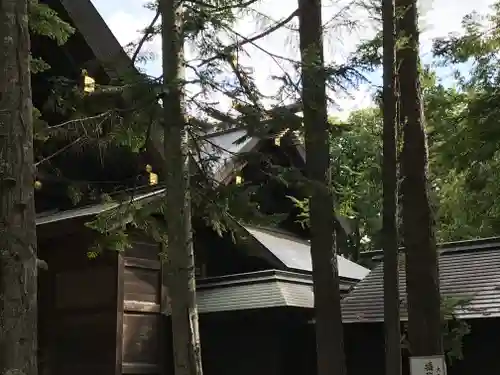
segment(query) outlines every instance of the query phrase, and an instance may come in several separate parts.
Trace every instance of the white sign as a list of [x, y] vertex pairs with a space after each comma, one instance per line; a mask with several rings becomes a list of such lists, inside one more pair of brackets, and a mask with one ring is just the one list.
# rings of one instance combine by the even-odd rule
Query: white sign
[[410, 375], [446, 375], [446, 364], [444, 356], [421, 356], [419, 357], [410, 357]]

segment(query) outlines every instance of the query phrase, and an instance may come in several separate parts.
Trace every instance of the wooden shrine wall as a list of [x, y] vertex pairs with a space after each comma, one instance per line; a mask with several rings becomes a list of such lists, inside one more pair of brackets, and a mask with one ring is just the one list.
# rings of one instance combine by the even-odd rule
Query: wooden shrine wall
[[108, 375], [116, 372], [117, 362], [116, 344], [118, 324], [121, 315], [117, 311], [118, 302], [117, 295], [119, 289], [117, 264], [118, 254], [110, 251], [103, 254], [95, 259], [89, 259], [88, 252], [92, 238], [85, 233], [50, 239], [52, 240], [39, 243], [39, 257], [48, 263], [48, 270], [39, 272], [39, 332], [40, 374], [69, 375]]
[[122, 261], [123, 273], [123, 331], [122, 354], [122, 373], [134, 375], [145, 374], [157, 375], [168, 373], [167, 369], [171, 364], [171, 343], [170, 328], [167, 322], [167, 317], [161, 314], [162, 302], [161, 270], [159, 255], [159, 246], [140, 238], [132, 239], [132, 248], [126, 250]]

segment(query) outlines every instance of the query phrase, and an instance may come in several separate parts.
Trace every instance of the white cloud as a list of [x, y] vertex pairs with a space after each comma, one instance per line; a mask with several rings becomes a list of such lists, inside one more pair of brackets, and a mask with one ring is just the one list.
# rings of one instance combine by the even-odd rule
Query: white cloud
[[[125, 46], [132, 42], [136, 42], [142, 37], [142, 32], [150, 23], [155, 15], [143, 6], [149, 2], [146, 0], [139, 0], [129, 1], [125, 0], [119, 10], [110, 11], [109, 6], [109, 0], [93, 0], [92, 2], [100, 12], [109, 27], [122, 46]], [[145, 69], [152, 75], [159, 75], [161, 64], [160, 60], [161, 56], [161, 40], [158, 38], [145, 44], [141, 51], [148, 54], [150, 53], [154, 55], [155, 59], [149, 62]], [[100, 11], [106, 7], [106, 12]]]
[[348, 94], [337, 95], [334, 99], [336, 109], [331, 110], [331, 114], [337, 117], [342, 120], [346, 120], [349, 114], [354, 111], [373, 105], [373, 95], [372, 88], [370, 84], [362, 84], [357, 90]]
[[119, 10], [111, 15], [106, 21], [109, 27], [112, 31], [120, 43], [120, 44], [125, 45], [134, 40], [138, 37], [140, 30], [145, 27], [149, 17], [141, 17], [137, 18], [131, 13], [123, 10]]
[[[271, 79], [272, 76], [283, 75], [284, 71], [291, 72], [291, 66], [286, 63], [277, 64], [276, 60], [261, 50], [298, 60], [298, 37], [296, 32], [284, 29], [278, 31], [258, 42], [259, 48], [247, 46], [246, 50], [248, 55], [241, 58], [242, 64], [253, 67], [257, 85], [266, 94], [273, 94], [279, 85]], [[459, 31], [463, 17], [473, 11], [486, 12], [494, 0], [425, 0], [420, 5], [422, 15], [421, 22], [423, 32], [421, 38], [422, 50], [426, 52], [430, 51], [432, 38]], [[371, 37], [374, 31], [373, 23], [370, 19], [370, 15], [358, 9], [349, 10], [352, 19], [357, 19], [360, 26], [356, 30], [349, 32], [345, 29], [330, 30], [325, 37], [325, 61], [341, 63], [355, 48], [359, 41]], [[125, 1], [117, 12], [103, 15], [122, 45], [139, 38], [139, 31], [149, 23], [154, 15], [143, 7], [145, 0], [135, 1]], [[296, 8], [295, 1], [262, 0], [251, 15], [241, 19], [236, 26], [236, 30], [246, 37], [261, 31], [264, 26], [273, 22], [265, 19], [262, 14], [273, 20], [278, 20], [286, 17]], [[346, 113], [370, 104], [371, 100], [369, 85], [363, 85], [358, 92], [352, 93], [352, 98], [348, 98], [344, 95], [334, 95], [333, 99], [341, 109], [332, 111], [344, 117]], [[337, 17], [340, 9], [344, 10], [350, 0], [324, 0], [323, 21], [331, 26], [340, 23], [343, 17]], [[156, 40], [146, 48], [161, 57], [161, 44]], [[146, 66], [151, 75], [159, 72], [160, 62], [158, 60]], [[108, 4], [109, 0], [92, 0], [99, 10]], [[298, 22], [294, 20], [290, 25], [295, 28]]]
[[423, 31], [421, 39], [422, 48], [424, 52], [430, 51], [433, 38], [445, 36], [449, 33], [461, 31], [461, 24], [463, 17], [475, 11], [481, 14], [487, 13], [495, 0], [429, 0], [432, 2], [427, 6], [431, 9], [424, 9], [422, 19], [423, 26]]

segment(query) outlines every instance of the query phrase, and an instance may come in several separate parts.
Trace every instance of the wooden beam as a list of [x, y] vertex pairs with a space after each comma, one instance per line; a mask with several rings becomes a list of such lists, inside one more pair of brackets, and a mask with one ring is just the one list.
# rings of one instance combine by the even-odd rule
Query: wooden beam
[[123, 351], [123, 326], [124, 304], [124, 271], [125, 265], [124, 258], [122, 254], [116, 251], [116, 304], [117, 302], [116, 311], [117, 318], [116, 321], [116, 336], [115, 369], [115, 375], [122, 375]]
[[68, 14], [77, 30], [80, 32], [95, 56], [110, 78], [116, 78], [126, 71], [130, 72], [133, 67], [130, 59], [99, 13], [90, 0], [59, 0]]
[[[160, 337], [159, 347], [161, 355], [161, 375], [171, 375], [173, 372], [173, 355], [172, 334], [171, 336], [172, 329], [170, 315], [171, 308], [170, 307], [170, 300], [168, 290], [168, 275], [167, 270], [166, 259], [162, 256], [161, 266], [160, 270], [161, 276], [160, 297], [161, 295], [160, 304], [161, 324], [162, 330], [162, 334]], [[165, 252], [168, 250], [160, 248], [160, 251]]]

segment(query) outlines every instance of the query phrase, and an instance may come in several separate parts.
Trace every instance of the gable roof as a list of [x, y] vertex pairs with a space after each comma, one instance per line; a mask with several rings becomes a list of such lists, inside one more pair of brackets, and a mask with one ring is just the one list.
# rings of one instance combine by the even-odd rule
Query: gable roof
[[[131, 61], [114, 35], [98, 11], [90, 0], [56, 0], [63, 6], [75, 28], [80, 32], [87, 44], [94, 54], [97, 60], [103, 67], [111, 78], [126, 71], [130, 71], [132, 67]], [[50, 4], [51, 0], [42, 0]]]
[[244, 129], [232, 129], [226, 131], [209, 134], [202, 139], [200, 146], [199, 155], [196, 156], [197, 161], [210, 160], [213, 162], [211, 173], [212, 173], [215, 181], [219, 183], [227, 183], [236, 171], [244, 165], [236, 159], [251, 151], [257, 146], [261, 139], [257, 137], [247, 137], [247, 131]]
[[[468, 303], [455, 309], [456, 317], [466, 319], [500, 317], [500, 238], [487, 239], [447, 244], [440, 250], [439, 259], [440, 291], [444, 298], [453, 298], [466, 299]], [[362, 323], [383, 322], [383, 263], [380, 264], [342, 300], [342, 315], [344, 323]], [[403, 321], [407, 321], [406, 300], [406, 285], [404, 256], [400, 256], [399, 268], [401, 317]]]
[[[276, 230], [250, 227], [242, 225], [235, 221], [235, 224], [242, 228], [261, 244], [265, 250], [267, 258], [277, 259], [277, 265], [284, 270], [303, 271], [310, 273], [312, 269], [309, 243], [291, 234]], [[166, 189], [162, 188], [153, 191], [137, 195], [121, 202], [115, 202], [99, 204], [60, 212], [55, 212], [37, 215], [36, 222], [37, 227], [53, 223], [80, 218], [90, 218], [105, 212], [125, 206], [131, 203], [143, 205], [163, 197]], [[358, 281], [364, 278], [369, 272], [369, 270], [357, 264], [337, 255], [339, 274], [340, 278]]]
[[[213, 165], [212, 169], [213, 177], [216, 182], [226, 184], [230, 182], [230, 178], [240, 169], [246, 165], [245, 160], [239, 160], [240, 157], [255, 150], [263, 138], [258, 136], [247, 137], [247, 131], [244, 129], [230, 129], [225, 131], [209, 134], [202, 141], [200, 146], [199, 155], [195, 158], [198, 160], [213, 160]], [[335, 217], [338, 222], [344, 231], [348, 234], [352, 232], [350, 223], [348, 218], [335, 212]], [[305, 150], [303, 144], [297, 141], [292, 143], [301, 159], [305, 164]], [[292, 131], [292, 140], [297, 140]]]
[[[270, 229], [259, 228], [244, 226], [247, 232], [248, 232], [278, 258], [287, 269], [312, 272], [312, 265], [310, 249], [310, 243], [299, 238], [291, 234], [281, 231]], [[338, 274], [342, 278], [356, 280], [361, 280], [369, 274], [370, 270], [351, 261], [341, 256], [337, 255]]]
[[[58, 0], [70, 17], [72, 22], [82, 35], [98, 61], [112, 79], [117, 75], [133, 72], [139, 73], [133, 65], [130, 59], [98, 11], [90, 0]], [[210, 134], [206, 136], [201, 148], [202, 157], [207, 156], [214, 157], [213, 152], [217, 153], [218, 160], [214, 163], [214, 180], [221, 183], [230, 183], [230, 178], [239, 169], [243, 167], [246, 163], [238, 161], [238, 157], [255, 149], [261, 140], [259, 136], [249, 137], [242, 142], [237, 142], [247, 135], [246, 129], [232, 129], [227, 131]], [[155, 122], [152, 127], [151, 131], [153, 135], [151, 145], [164, 161], [163, 132]], [[351, 234], [351, 227], [348, 219], [336, 213], [335, 216], [341, 227], [347, 234]], [[293, 142], [294, 147], [305, 163], [305, 152], [304, 145], [300, 142]], [[295, 105], [283, 107], [297, 109]], [[276, 108], [274, 112], [279, 113], [281, 108]], [[292, 131], [291, 137], [297, 140]]]

